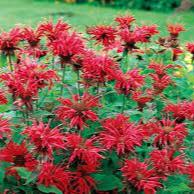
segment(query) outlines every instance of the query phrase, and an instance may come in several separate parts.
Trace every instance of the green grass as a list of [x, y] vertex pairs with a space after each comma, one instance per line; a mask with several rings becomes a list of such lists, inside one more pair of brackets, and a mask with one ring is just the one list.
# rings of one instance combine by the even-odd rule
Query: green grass
[[[14, 0], [12, 1], [0, 0], [0, 9], [1, 7], [0, 16], [0, 27], [3, 29], [8, 29], [12, 27], [16, 24], [25, 24], [34, 26], [40, 21], [44, 18], [48, 18], [51, 17], [55, 20], [60, 17], [57, 13], [65, 13], [61, 14], [73, 27], [82, 31], [88, 26], [96, 24], [101, 24], [103, 23], [108, 24], [112, 23], [112, 19], [119, 14], [123, 14], [128, 11], [126, 10], [109, 8], [105, 8], [87, 5], [75, 5], [56, 2], [29, 0]], [[187, 30], [181, 37], [183, 41], [189, 41], [194, 40], [194, 12], [178, 13], [170, 13], [154, 12], [150, 12], [138, 10], [127, 10], [131, 12], [136, 18], [139, 24], [151, 24], [155, 23], [158, 24], [163, 35], [166, 33], [165, 27], [167, 23], [172, 22], [180, 22], [186, 26]]]

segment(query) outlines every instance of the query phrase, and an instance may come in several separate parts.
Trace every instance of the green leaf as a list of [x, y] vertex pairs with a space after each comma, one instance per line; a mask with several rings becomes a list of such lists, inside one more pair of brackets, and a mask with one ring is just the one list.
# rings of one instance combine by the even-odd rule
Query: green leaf
[[120, 192], [123, 188], [123, 185], [121, 180], [119, 178], [112, 174], [113, 175], [109, 174], [93, 174], [93, 177], [97, 183], [97, 190], [102, 191], [107, 191], [116, 189], [117, 188]]
[[41, 184], [42, 185], [38, 185], [38, 189], [42, 192], [47, 193], [63, 194], [62, 191], [57, 188], [53, 186], [49, 187], [47, 187]]
[[17, 167], [16, 169], [20, 177], [24, 179], [29, 179], [32, 173], [33, 172], [28, 171], [26, 168], [22, 167]]

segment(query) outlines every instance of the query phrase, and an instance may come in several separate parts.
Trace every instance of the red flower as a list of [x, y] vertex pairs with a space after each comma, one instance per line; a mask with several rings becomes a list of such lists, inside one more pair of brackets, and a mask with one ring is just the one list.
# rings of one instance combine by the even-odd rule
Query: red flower
[[186, 47], [187, 51], [188, 51], [192, 54], [194, 55], [194, 43], [187, 43]]
[[144, 80], [145, 76], [140, 75], [139, 71], [138, 69], [135, 69], [131, 70], [124, 74], [122, 73], [119, 74], [118, 72], [118, 75], [116, 79], [116, 83], [115, 88], [119, 93], [123, 93], [123, 94], [127, 95], [132, 91], [130, 90], [134, 90], [140, 87], [144, 84]]
[[175, 146], [181, 144], [186, 136], [187, 136], [187, 130], [184, 124], [178, 124], [174, 121], [168, 120], [164, 120], [164, 119], [158, 122], [154, 123], [153, 123], [152, 127], [155, 131], [156, 135], [154, 141], [155, 145], [164, 146]]
[[26, 134], [30, 141], [30, 142], [36, 146], [36, 150], [38, 153], [47, 154], [51, 157], [54, 149], [65, 149], [64, 136], [56, 126], [53, 130], [49, 126], [49, 124], [45, 124], [41, 122], [39, 123], [35, 123], [31, 126], [28, 127], [24, 130], [23, 134]]
[[117, 22], [119, 26], [119, 27], [123, 29], [124, 28], [130, 28], [131, 27], [131, 23], [136, 20], [135, 19], [133, 16], [129, 15], [125, 15], [125, 16], [116, 17], [115, 20]]
[[89, 52], [85, 54], [83, 61], [83, 73], [82, 78], [83, 76], [84, 81], [83, 81], [86, 86], [94, 85], [98, 85], [100, 83], [104, 84], [108, 81], [113, 79], [115, 76], [119, 67], [119, 65], [111, 58], [110, 58], [107, 56], [106, 55], [100, 56], [95, 55], [93, 52]]
[[101, 43], [102, 44], [106, 47], [114, 43], [116, 38], [116, 31], [113, 27], [109, 26], [106, 26], [103, 25], [99, 26], [91, 27], [87, 29], [87, 33], [91, 35], [93, 39], [97, 41], [97, 43]]
[[100, 134], [100, 140], [101, 138], [102, 145], [104, 145], [106, 149], [110, 150], [115, 149], [119, 155], [134, 151], [136, 145], [137, 146], [141, 146], [142, 137], [141, 130], [138, 126], [136, 126], [128, 121], [129, 118], [121, 114], [116, 116], [116, 118], [110, 118], [105, 120], [102, 125], [104, 129]]
[[187, 166], [186, 170], [186, 174], [188, 174], [189, 175], [192, 182], [194, 183], [194, 164], [192, 163], [191, 163]]
[[40, 33], [45, 35], [49, 40], [49, 43], [53, 41], [59, 37], [62, 33], [67, 32], [70, 28], [70, 27], [67, 23], [63, 22], [60, 18], [55, 25], [52, 21], [48, 21], [44, 23], [42, 23], [39, 27], [39, 31]]
[[182, 54], [184, 52], [179, 48], [174, 48], [172, 49], [173, 57], [173, 61], [177, 60], [178, 56]]
[[22, 36], [21, 29], [17, 27], [12, 29], [8, 32], [2, 32], [0, 35], [0, 49], [4, 55], [14, 55], [14, 52], [17, 48], [18, 50], [18, 44], [21, 39], [22, 41]]
[[61, 167], [57, 166], [52, 163], [48, 162], [45, 162], [42, 167], [39, 175], [38, 176], [38, 184], [43, 184], [47, 187], [54, 186], [56, 187], [65, 193], [68, 193], [69, 180], [70, 176], [69, 177], [69, 172], [65, 171], [65, 169]]
[[94, 165], [96, 166], [99, 162], [99, 160], [103, 158], [101, 154], [99, 153], [104, 150], [103, 149], [96, 146], [95, 147], [96, 138], [91, 138], [85, 139], [83, 138], [79, 135], [75, 133], [71, 133], [73, 134], [67, 134], [65, 138], [66, 147], [71, 151], [71, 155], [69, 159], [69, 163], [75, 162], [77, 160], [81, 161], [83, 163], [88, 165], [88, 167], [90, 167]]
[[167, 75], [160, 76], [157, 74], [150, 74], [150, 77], [151, 75], [153, 82], [154, 80], [153, 85], [153, 86], [156, 92], [156, 94], [161, 93], [164, 89], [170, 85], [172, 81], [171, 82], [171, 77]]
[[0, 90], [0, 105], [5, 104], [9, 103], [8, 102], [8, 101], [3, 92], [3, 91]]
[[156, 188], [161, 188], [162, 186], [160, 182], [159, 181], [160, 177], [156, 175], [155, 171], [152, 169], [148, 170], [148, 165], [143, 162], [140, 162], [136, 159], [132, 159], [130, 160], [126, 160], [124, 165], [121, 169], [122, 172], [124, 177], [126, 177], [126, 179], [138, 189], [138, 191], [144, 190], [145, 194], [155, 194], [156, 192]]
[[61, 98], [58, 100], [60, 101], [62, 105], [57, 108], [56, 113], [57, 117], [62, 121], [66, 121], [66, 120], [70, 122], [70, 126], [71, 128], [76, 127], [82, 130], [84, 126], [88, 126], [87, 125], [85, 122], [88, 120], [95, 121], [99, 118], [98, 117], [95, 112], [92, 111], [92, 108], [96, 107], [100, 107], [99, 106], [98, 98], [90, 95], [91, 94], [85, 93], [84, 93], [82, 97], [81, 97], [77, 95], [72, 96], [72, 101], [71, 99], [67, 99]]
[[84, 50], [84, 43], [80, 36], [74, 32], [72, 34], [64, 33], [62, 34], [56, 39], [49, 44], [50, 49], [52, 50], [53, 54], [60, 57], [61, 61], [62, 67], [66, 64], [71, 64], [76, 63], [79, 58], [80, 55], [83, 54]]
[[4, 117], [0, 116], [0, 139], [3, 139], [4, 135], [7, 134], [5, 135], [9, 137], [11, 133], [11, 130], [9, 122], [7, 119], [3, 119], [3, 118]]
[[91, 168], [87, 165], [81, 165], [83, 166], [79, 166], [78, 168], [75, 172], [71, 172], [71, 180], [70, 189], [69, 193], [76, 194], [80, 193], [81, 194], [86, 194], [90, 193], [90, 192], [95, 186], [96, 185], [94, 179], [89, 175], [92, 173], [96, 172], [96, 171], [93, 167]]
[[168, 27], [168, 30], [171, 35], [177, 37], [181, 31], [182, 32], [186, 30], [185, 29], [181, 24], [170, 24], [166, 27]]
[[175, 67], [171, 64], [167, 65], [162, 64], [164, 63], [158, 63], [153, 61], [149, 64], [148, 68], [151, 69], [153, 69], [157, 75], [161, 75], [161, 76], [165, 75], [167, 70]]
[[35, 169], [38, 163], [29, 152], [27, 148], [26, 147], [25, 143], [23, 143], [20, 145], [13, 142], [9, 142], [5, 147], [0, 150], [0, 161], [3, 161], [11, 163], [12, 165], [13, 166], [9, 167], [8, 172], [10, 174], [14, 174], [14, 172], [16, 172], [14, 168], [17, 167], [24, 167], [31, 171]]
[[182, 172], [185, 170], [184, 159], [184, 155], [174, 156], [174, 150], [170, 150], [164, 149], [162, 150], [155, 150], [150, 153], [151, 157], [152, 164], [158, 173], [161, 175], [167, 176], [172, 174], [173, 173]]

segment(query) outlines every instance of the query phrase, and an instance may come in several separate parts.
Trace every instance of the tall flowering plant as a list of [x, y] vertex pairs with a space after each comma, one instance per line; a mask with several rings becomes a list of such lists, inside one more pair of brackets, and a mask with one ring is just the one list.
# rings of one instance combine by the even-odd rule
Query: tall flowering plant
[[[162, 193], [192, 193], [194, 188], [194, 170], [193, 141], [194, 111], [193, 88], [188, 76], [183, 77], [177, 76], [177, 72], [186, 72], [187, 65], [184, 61], [185, 56], [190, 56], [191, 66], [193, 61], [194, 51], [193, 43], [187, 43], [185, 47], [180, 43], [179, 34], [187, 30], [180, 24], [168, 24], [166, 37], [161, 37], [158, 25], [136, 25], [134, 16], [128, 15], [115, 17], [113, 25], [100, 25], [87, 27], [85, 34], [78, 33], [68, 24], [61, 19], [55, 24], [51, 21], [45, 21], [38, 25], [36, 29], [29, 27], [14, 28], [8, 32], [1, 32], [0, 37], [0, 54], [7, 57], [7, 63], [1, 68], [0, 79], [0, 114], [0, 193], [9, 194], [21, 193], [92, 194], [113, 194], [142, 193], [149, 194]], [[194, 73], [193, 68], [190, 73]]]

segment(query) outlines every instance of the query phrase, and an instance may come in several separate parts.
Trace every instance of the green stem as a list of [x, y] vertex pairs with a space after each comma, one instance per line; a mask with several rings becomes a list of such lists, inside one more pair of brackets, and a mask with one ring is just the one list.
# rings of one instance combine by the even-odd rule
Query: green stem
[[122, 106], [121, 113], [124, 113], [126, 102], [126, 96], [123, 94]]
[[77, 73], [77, 91], [79, 96], [81, 96], [80, 91], [80, 83], [79, 82], [80, 78], [80, 74], [78, 69], [76, 73]]
[[12, 56], [8, 55], [8, 62], [11, 72], [13, 71], [13, 67], [11, 57]]
[[62, 80], [61, 87], [61, 91], [60, 95], [63, 96], [64, 85], [65, 75], [65, 67], [63, 67], [62, 70]]

